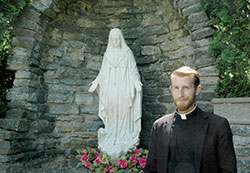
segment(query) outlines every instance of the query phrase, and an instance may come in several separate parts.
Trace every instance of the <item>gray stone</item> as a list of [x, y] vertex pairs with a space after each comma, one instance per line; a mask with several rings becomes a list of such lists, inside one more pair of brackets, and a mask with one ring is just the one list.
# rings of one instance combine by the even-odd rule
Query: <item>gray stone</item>
[[203, 39], [201, 40], [193, 41], [192, 44], [195, 48], [207, 47], [210, 43], [211, 42], [207, 39]]
[[193, 31], [206, 27], [209, 27], [210, 25], [208, 21], [204, 21], [206, 22], [196, 23], [190, 26], [190, 30]]
[[49, 107], [50, 112], [53, 114], [59, 114], [57, 115], [63, 114], [61, 115], [67, 114], [71, 114], [69, 115], [75, 114], [79, 114], [79, 110], [78, 106], [74, 105], [66, 104], [50, 104]]
[[32, 6], [36, 9], [42, 12], [43, 12], [47, 9], [48, 9], [51, 4], [53, 1], [51, 0], [43, 0], [39, 1], [36, 1], [32, 3]]
[[53, 128], [54, 130], [54, 125], [51, 123], [45, 120], [36, 120], [38, 121], [33, 121], [30, 125], [30, 130], [31, 132], [36, 134], [39, 133], [47, 133], [52, 132]]
[[183, 23], [179, 20], [175, 20], [173, 21], [172, 21], [168, 23], [170, 31], [173, 31], [178, 30], [184, 28]]
[[51, 48], [48, 52], [49, 54], [53, 56], [62, 57], [64, 53], [64, 47], [58, 47], [54, 48]]
[[243, 136], [250, 137], [250, 126], [240, 125], [232, 125], [231, 128], [233, 135]]
[[194, 51], [193, 47], [189, 46], [185, 46], [187, 47], [183, 47], [175, 51], [169, 53], [169, 58], [172, 59], [177, 59], [185, 57], [192, 57], [194, 55]]
[[187, 22], [189, 26], [191, 26], [197, 23], [200, 23], [208, 21], [208, 20], [207, 16], [205, 12], [201, 11], [202, 12], [195, 13], [188, 16], [188, 22]]
[[29, 37], [34, 37], [36, 33], [35, 31], [30, 30], [23, 28], [16, 28], [13, 30], [13, 34], [20, 36]]
[[87, 128], [85, 124], [84, 123], [71, 121], [69, 122], [57, 121], [56, 123], [56, 127], [55, 127], [58, 132], [63, 132], [61, 133], [70, 132], [81, 132], [86, 131]]
[[89, 105], [93, 104], [94, 97], [92, 95], [88, 94], [78, 94], [75, 96], [75, 100], [78, 105]]
[[198, 71], [201, 76], [201, 77], [208, 76], [218, 76], [218, 71], [215, 66], [209, 66], [207, 67], [199, 68]]
[[137, 64], [148, 64], [156, 62], [159, 58], [157, 58], [159, 57], [154, 55], [152, 56], [145, 56], [141, 57], [136, 60]]
[[30, 20], [24, 19], [22, 19], [17, 22], [17, 27], [18, 27], [31, 30], [34, 31], [35, 31], [39, 28], [38, 27], [37, 23], [34, 22]]
[[198, 1], [196, 0], [179, 0], [177, 3], [179, 8], [181, 9], [184, 8], [191, 6], [194, 4], [198, 4]]
[[249, 157], [250, 155], [250, 147], [235, 147], [236, 156], [239, 157]]
[[15, 46], [19, 46], [25, 48], [31, 49], [32, 50], [34, 46], [35, 40], [34, 38], [24, 37], [14, 37], [12, 40], [12, 45]]
[[91, 123], [87, 123], [87, 128], [89, 132], [97, 132], [99, 128], [104, 127], [103, 123], [101, 122], [89, 122]]
[[182, 47], [191, 45], [192, 41], [191, 42], [191, 37], [189, 36], [185, 37], [179, 38], [169, 41], [163, 42], [161, 45], [161, 49], [164, 51], [174, 51], [181, 48]]
[[30, 8], [26, 8], [23, 13], [23, 17], [25, 17], [27, 19], [32, 21], [36, 23], [36, 22], [40, 23], [40, 16], [41, 14], [35, 10]]
[[191, 36], [192, 40], [200, 40], [202, 39], [213, 35], [214, 31], [212, 28], [208, 27], [204, 28], [202, 28], [197, 30], [193, 32], [192, 32]]
[[217, 98], [212, 100], [212, 103], [214, 107], [214, 111], [215, 113], [225, 117], [229, 120], [230, 123], [243, 124], [250, 124], [249, 117], [250, 108], [249, 104], [250, 102], [250, 98], [248, 97], [244, 98]]
[[0, 119], [0, 127], [1, 127], [5, 129], [13, 130], [19, 132], [25, 132], [29, 130], [29, 125], [30, 121], [22, 119]]
[[189, 7], [183, 9], [182, 12], [183, 12], [183, 16], [187, 17], [188, 16], [195, 13], [202, 11], [201, 10], [198, 3], [191, 6], [187, 6]]
[[142, 50], [141, 54], [144, 55], [152, 55], [159, 54], [161, 52], [159, 47], [157, 46], [142, 46]]

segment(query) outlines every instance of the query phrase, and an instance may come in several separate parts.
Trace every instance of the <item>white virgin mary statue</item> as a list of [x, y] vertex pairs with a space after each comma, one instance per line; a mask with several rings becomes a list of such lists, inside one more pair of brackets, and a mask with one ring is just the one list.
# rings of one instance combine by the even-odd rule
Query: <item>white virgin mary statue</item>
[[131, 50], [127, 45], [120, 29], [115, 28], [110, 31], [107, 48], [105, 53], [100, 71], [97, 77], [91, 84], [89, 91], [90, 92], [97, 90], [99, 97], [99, 110], [98, 114], [104, 124], [104, 128], [100, 128], [98, 131], [98, 148], [103, 152], [114, 158], [114, 157], [118, 157], [127, 152], [129, 149], [134, 148], [139, 144], [139, 136], [141, 129], [141, 113], [142, 91], [142, 85], [136, 64], [134, 56]]

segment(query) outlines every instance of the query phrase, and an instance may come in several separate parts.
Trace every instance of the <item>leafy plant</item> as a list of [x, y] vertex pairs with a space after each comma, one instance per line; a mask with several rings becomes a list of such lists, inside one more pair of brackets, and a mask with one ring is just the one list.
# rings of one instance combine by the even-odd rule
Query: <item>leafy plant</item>
[[135, 173], [142, 172], [142, 170], [146, 164], [146, 159], [148, 152], [148, 150], [141, 149], [134, 148], [136, 149], [131, 149], [128, 153], [124, 155], [119, 158], [113, 158], [113, 159], [107, 155], [103, 153], [97, 152], [99, 151], [93, 148], [87, 147], [86, 149], [80, 150], [77, 151], [79, 155], [77, 156], [80, 162], [78, 163], [77, 167], [81, 167], [83, 166], [88, 168], [92, 171], [96, 172], [97, 173], [104, 173], [108, 172], [112, 173], [127, 172], [137, 172]]
[[7, 58], [11, 55], [10, 50], [11, 52], [11, 32], [13, 29], [12, 24], [22, 12], [24, 8], [27, 4], [31, 3], [31, 0], [0, 0], [0, 80], [0, 117], [4, 117], [5, 114], [7, 110], [7, 105], [6, 94], [8, 89], [12, 87], [14, 78], [14, 73], [6, 69]]
[[211, 25], [215, 28], [215, 32], [211, 42], [209, 46], [209, 51], [212, 56], [216, 57], [215, 65], [219, 72], [219, 79], [217, 86], [216, 91], [220, 97], [250, 97], [250, 30], [250, 0], [201, 0], [201, 4], [207, 13], [210, 19], [209, 21]]

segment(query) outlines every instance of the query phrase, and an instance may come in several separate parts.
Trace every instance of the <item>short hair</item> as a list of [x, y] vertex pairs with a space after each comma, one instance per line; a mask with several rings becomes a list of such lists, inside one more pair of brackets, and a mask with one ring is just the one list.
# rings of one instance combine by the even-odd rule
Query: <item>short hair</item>
[[186, 66], [183, 66], [173, 71], [170, 77], [170, 82], [172, 82], [171, 80], [174, 74], [175, 75], [179, 76], [183, 77], [181, 76], [186, 76], [193, 75], [194, 77], [194, 83], [195, 89], [200, 83], [200, 74], [195, 70], [190, 67]]

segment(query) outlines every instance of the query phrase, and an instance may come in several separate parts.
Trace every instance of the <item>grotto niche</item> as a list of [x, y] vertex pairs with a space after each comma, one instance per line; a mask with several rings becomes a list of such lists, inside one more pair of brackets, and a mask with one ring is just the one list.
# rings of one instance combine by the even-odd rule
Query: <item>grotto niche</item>
[[211, 98], [215, 97], [214, 89], [217, 79], [217, 73], [213, 64], [214, 60], [207, 52], [209, 39], [214, 32], [208, 24], [208, 19], [205, 13], [200, 10], [198, 0], [175, 0], [171, 1], [161, 0], [33, 0], [32, 5], [26, 8], [13, 27], [12, 50], [13, 56], [8, 59], [8, 69], [16, 73], [13, 87], [9, 91], [7, 97], [9, 101], [9, 110], [5, 118], [0, 119], [0, 139], [2, 146], [0, 156], [0, 165], [3, 170], [20, 169], [26, 165], [26, 167], [34, 167], [34, 162], [30, 162], [31, 158], [37, 160], [37, 164], [41, 162], [50, 162], [50, 158], [60, 158], [53, 162], [59, 162], [69, 155], [74, 154], [76, 150], [85, 146], [97, 147], [97, 130], [104, 125], [98, 115], [98, 96], [94, 93], [88, 93], [89, 83], [95, 79], [101, 67], [102, 59], [107, 46], [108, 36], [110, 29], [117, 27], [121, 29], [128, 45], [134, 54], [143, 85], [142, 114], [142, 129], [140, 135], [140, 147], [147, 148], [151, 126], [154, 120], [174, 110], [171, 95], [168, 89], [169, 83], [168, 77], [172, 70], [182, 65], [186, 65], [197, 68], [203, 78], [203, 91], [198, 99], [199, 106], [208, 111], [212, 112]]

